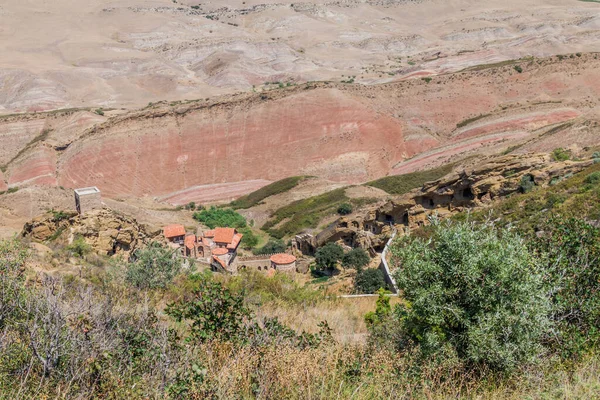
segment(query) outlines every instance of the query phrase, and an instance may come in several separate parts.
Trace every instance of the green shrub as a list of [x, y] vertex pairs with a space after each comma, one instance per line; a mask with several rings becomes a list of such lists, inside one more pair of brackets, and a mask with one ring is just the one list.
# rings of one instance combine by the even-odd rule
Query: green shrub
[[592, 348], [600, 343], [600, 281], [600, 229], [582, 220], [573, 218], [553, 218], [542, 226], [543, 235], [532, 242], [532, 249], [543, 256], [545, 280], [548, 292], [552, 294], [553, 307], [552, 318], [556, 323], [558, 334], [550, 337], [556, 348], [568, 357]]
[[250, 227], [244, 227], [239, 229], [239, 232], [243, 234], [243, 239], [242, 237], [241, 245], [243, 248], [248, 250], [251, 249], [257, 245], [259, 241], [259, 238], [253, 231]]
[[564, 161], [569, 160], [571, 156], [569, 151], [562, 148], [558, 148], [553, 150], [552, 154], [552, 158], [556, 161]]
[[371, 330], [377, 326], [381, 324], [391, 315], [392, 309], [390, 302], [390, 296], [386, 295], [386, 290], [380, 289], [376, 292], [378, 292], [379, 296], [376, 302], [376, 310], [367, 313], [364, 318], [367, 326]]
[[9, 194], [17, 192], [19, 189], [19, 187], [17, 186], [12, 187], [8, 188], [7, 193]]
[[515, 65], [514, 67], [515, 71], [519, 72], [517, 73], [522, 73], [523, 71], [522, 67], [518, 65]]
[[535, 360], [542, 350], [541, 341], [550, 328], [549, 317], [550, 305], [540, 272], [539, 261], [533, 257], [519, 236], [510, 230], [498, 230], [490, 224], [474, 225], [468, 222], [454, 223], [442, 223], [433, 219], [431, 239], [408, 238], [398, 241], [392, 246], [393, 264], [402, 267], [395, 270], [395, 279], [406, 300], [397, 310], [398, 325], [406, 340], [400, 344], [406, 347], [416, 346], [422, 356], [446, 359], [457, 358], [473, 365], [483, 364], [493, 369], [509, 370]]
[[320, 268], [334, 270], [338, 263], [342, 258], [344, 254], [342, 247], [335, 243], [331, 242], [321, 247], [316, 251], [315, 258], [317, 264]]
[[70, 245], [67, 246], [67, 250], [69, 251], [79, 258], [83, 258], [86, 254], [90, 253], [92, 249], [90, 245], [86, 243], [85, 239], [79, 235]]
[[98, 115], [103, 116], [104, 114], [104, 113], [103, 109], [99, 108], [100, 109], [96, 109], [95, 112]]
[[283, 253], [286, 249], [286, 245], [282, 240], [278, 239], [270, 239], [263, 247], [254, 250], [253, 253], [257, 255], [268, 254]]
[[363, 270], [359, 270], [356, 275], [354, 281], [354, 288], [356, 293], [367, 294], [372, 294], [383, 288], [386, 289], [387, 287], [383, 273], [380, 269], [365, 269]]
[[130, 283], [136, 287], [142, 289], [165, 288], [181, 270], [182, 263], [180, 258], [175, 255], [172, 249], [165, 246], [158, 242], [151, 242], [146, 248], [136, 250], [133, 255], [133, 259], [126, 267], [126, 274], [125, 279]]
[[345, 254], [342, 259], [342, 266], [345, 268], [353, 268], [359, 270], [366, 266], [370, 262], [370, 258], [368, 254], [364, 249], [360, 248], [355, 248]]
[[337, 212], [338, 214], [343, 215], [347, 215], [352, 213], [353, 212], [353, 208], [351, 204], [347, 203], [343, 203], [338, 207]]
[[592, 185], [594, 185], [600, 182], [600, 171], [598, 171], [588, 174], [584, 180], [585, 183]]
[[523, 193], [529, 193], [535, 187], [535, 183], [533, 177], [530, 175], [524, 175], [521, 179], [519, 187], [520, 187], [520, 191]]
[[244, 217], [232, 209], [228, 208], [224, 209], [212, 206], [210, 209], [206, 209], [199, 212], [194, 213], [193, 218], [206, 225], [211, 229], [218, 227], [224, 227], [241, 228], [246, 227], [246, 221]]

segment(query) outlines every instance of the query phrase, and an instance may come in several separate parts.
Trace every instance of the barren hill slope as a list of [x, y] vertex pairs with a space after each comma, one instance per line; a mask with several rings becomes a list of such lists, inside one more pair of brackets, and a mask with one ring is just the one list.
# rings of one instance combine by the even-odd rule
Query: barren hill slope
[[598, 4], [573, 0], [480, 0], [345, 0], [341, 1], [229, 0], [56, 0], [50, 1], [4, 0], [0, 7], [0, 113], [31, 111], [71, 107], [141, 107], [149, 102], [201, 98], [260, 87], [266, 82], [287, 81], [343, 80], [352, 75], [360, 83], [377, 83], [427, 74], [456, 71], [466, 67], [531, 55], [541, 57], [563, 53], [600, 51], [600, 21]]

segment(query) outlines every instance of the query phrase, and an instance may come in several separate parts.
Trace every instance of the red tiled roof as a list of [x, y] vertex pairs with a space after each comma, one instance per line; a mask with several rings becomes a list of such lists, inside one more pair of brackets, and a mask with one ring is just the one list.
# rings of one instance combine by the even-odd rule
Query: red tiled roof
[[227, 245], [227, 248], [233, 250], [237, 249], [238, 246], [243, 236], [243, 234], [238, 233], [234, 235], [234, 236], [231, 243]]
[[213, 238], [215, 235], [215, 230], [207, 230], [205, 231], [204, 231], [203, 235], [204, 237]]
[[236, 233], [234, 228], [223, 228], [217, 227], [219, 228], [215, 228], [215, 230], [214, 241], [220, 243], [228, 243], [226, 244], [232, 243], [233, 238], [235, 234]]
[[276, 254], [270, 257], [270, 259], [273, 263], [283, 265], [292, 263], [296, 261], [296, 257], [292, 255], [284, 253], [279, 253], [281, 254]]
[[184, 242], [186, 247], [191, 250], [192, 249], [195, 247], [196, 240], [196, 236], [194, 235], [188, 235], [190, 236], [186, 236]]
[[228, 253], [228, 250], [225, 248], [217, 248], [213, 250], [212, 254], [215, 255], [224, 255]]
[[213, 259], [219, 263], [225, 270], [226, 268], [226, 266], [223, 260], [219, 259], [217, 256], [213, 256]]
[[163, 230], [164, 235], [166, 238], [170, 238], [180, 236], [184, 236], [186, 232], [184, 226], [179, 224], [172, 224], [174, 225], [169, 225], [164, 227]]

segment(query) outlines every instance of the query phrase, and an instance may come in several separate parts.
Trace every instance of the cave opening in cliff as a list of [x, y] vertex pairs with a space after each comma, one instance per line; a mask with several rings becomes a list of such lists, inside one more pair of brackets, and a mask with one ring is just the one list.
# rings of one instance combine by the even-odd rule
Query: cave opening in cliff
[[471, 200], [475, 199], [475, 197], [470, 187], [466, 187], [462, 192], [462, 197], [467, 200]]

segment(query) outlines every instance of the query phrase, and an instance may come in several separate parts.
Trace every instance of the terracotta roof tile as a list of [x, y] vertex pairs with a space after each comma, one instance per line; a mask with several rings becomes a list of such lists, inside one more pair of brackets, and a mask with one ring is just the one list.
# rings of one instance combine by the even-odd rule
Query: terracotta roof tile
[[194, 235], [188, 235], [190, 236], [186, 236], [184, 242], [186, 247], [191, 250], [192, 249], [194, 249], [196, 241], [196, 236]]
[[284, 253], [279, 253], [281, 254], [276, 254], [270, 257], [271, 261], [276, 264], [283, 265], [292, 263], [296, 261], [296, 257], [292, 255]]
[[233, 250], [237, 249], [238, 246], [243, 236], [243, 234], [237, 233], [233, 236], [232, 242], [226, 246], [228, 247], [226, 248]]
[[179, 224], [173, 224], [171, 225], [165, 226], [163, 229], [164, 236], [167, 238], [171, 238], [179, 236], [184, 236], [186, 232], [184, 226]]
[[212, 254], [215, 255], [224, 255], [228, 253], [228, 250], [225, 248], [217, 248], [213, 250]]
[[213, 256], [213, 259], [219, 263], [225, 270], [226, 268], [226, 266], [223, 260], [219, 259], [217, 256]]
[[217, 227], [219, 228], [215, 228], [215, 236], [214, 241], [220, 243], [228, 243], [226, 244], [232, 243], [233, 238], [236, 232], [234, 228], [223, 228]]
[[205, 232], [204, 230], [203, 236], [209, 238], [213, 238], [215, 235], [215, 230], [206, 230]]

